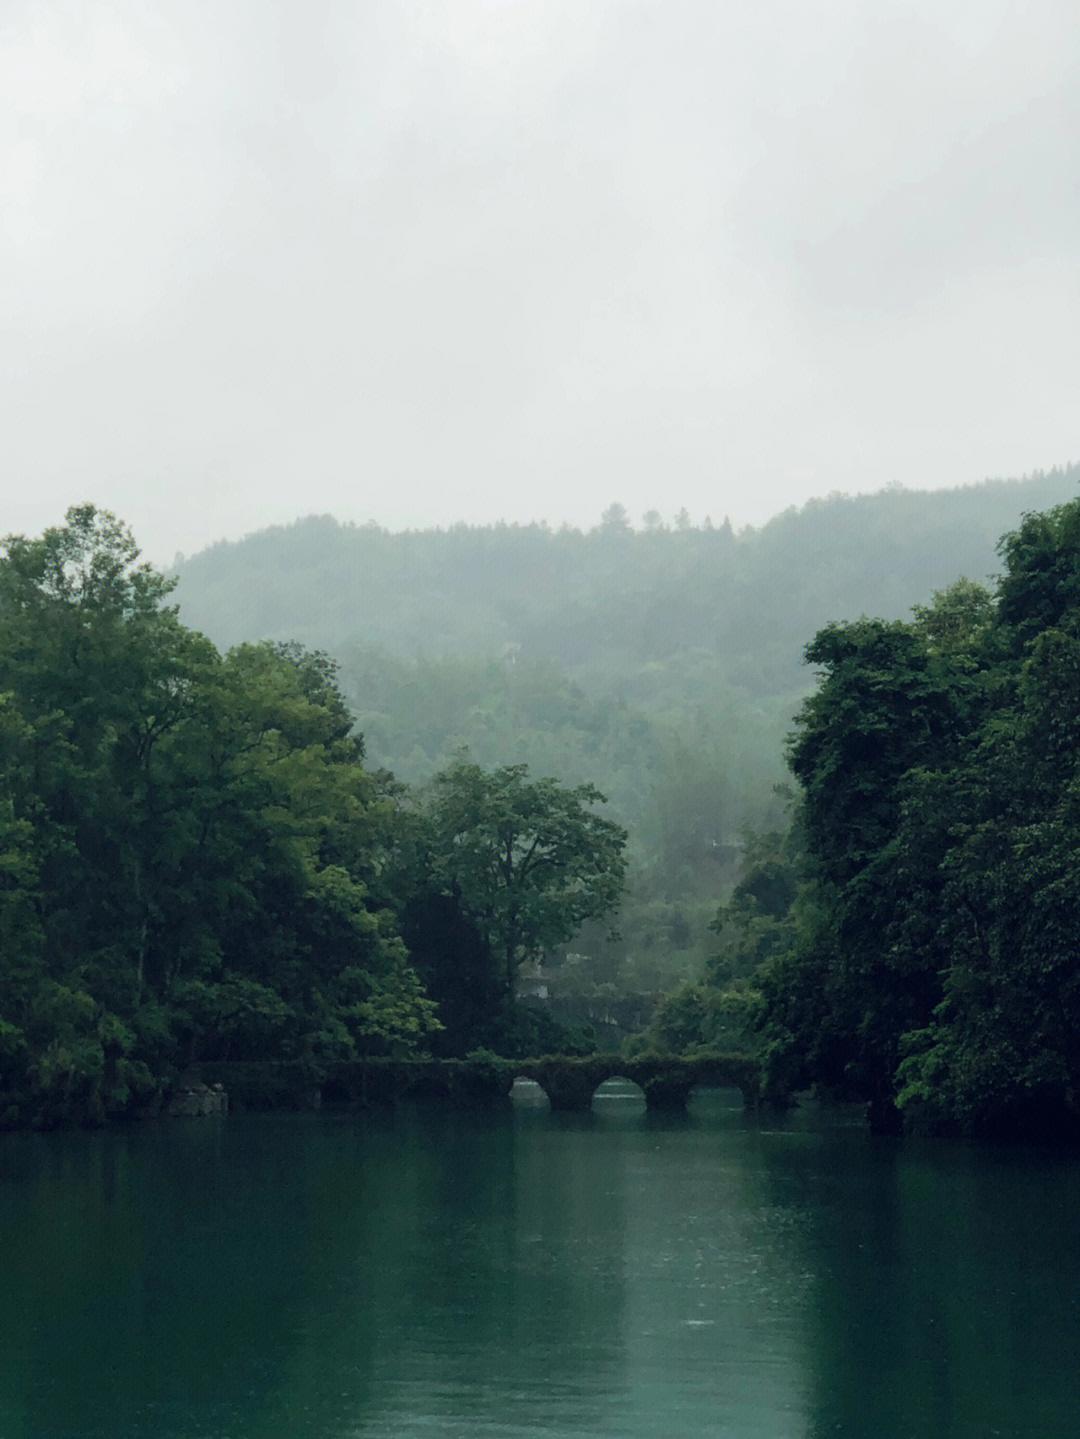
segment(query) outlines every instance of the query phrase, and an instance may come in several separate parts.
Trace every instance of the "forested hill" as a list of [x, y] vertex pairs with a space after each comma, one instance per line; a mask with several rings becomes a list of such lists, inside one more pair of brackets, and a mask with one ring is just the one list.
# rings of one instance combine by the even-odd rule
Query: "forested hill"
[[864, 614], [897, 619], [963, 574], [980, 581], [1000, 568], [995, 544], [1023, 515], [1075, 497], [1080, 480], [1079, 466], [1038, 477], [936, 493], [892, 490], [874, 496], [817, 500], [754, 531], [653, 521], [633, 529], [617, 505], [592, 532], [509, 526], [396, 533], [316, 517], [214, 547], [180, 565], [176, 595], [182, 619], [224, 647], [243, 640], [292, 640], [331, 652], [340, 663], [340, 685], [364, 736], [367, 762], [417, 784], [447, 766], [461, 745], [484, 767], [520, 763], [570, 784], [594, 783], [610, 798], [608, 812], [630, 831], [631, 887], [620, 921], [619, 965], [631, 960], [646, 989], [689, 970], [715, 947], [707, 926], [733, 880], [741, 826], [771, 825], [779, 817], [773, 787], [787, 777], [783, 746], [795, 712], [815, 681], [802, 650], [821, 625]]
[[1027, 513], [1073, 498], [1080, 483], [1080, 465], [1023, 480], [999, 480], [938, 493], [896, 489], [861, 497], [833, 496], [784, 513], [761, 528], [733, 533], [729, 526], [630, 525], [617, 505], [593, 531], [551, 530], [543, 525], [391, 532], [317, 516], [215, 546], [179, 564], [177, 597], [183, 619], [223, 646], [250, 639], [294, 639], [316, 647], [375, 646], [397, 656], [498, 655], [511, 646], [608, 680], [624, 661], [666, 660], [674, 650], [704, 649], [722, 657], [733, 683], [752, 695], [777, 695], [801, 684], [801, 648], [821, 624], [863, 613], [897, 617], [963, 572], [978, 581], [997, 571], [995, 543]]
[[[899, 619], [961, 573], [980, 582], [997, 570], [996, 543], [1024, 514], [1074, 497], [1080, 484], [1080, 465], [1034, 477], [941, 492], [894, 490], [860, 498], [832, 497], [786, 512], [758, 530], [654, 522], [634, 530], [617, 505], [592, 532], [508, 526], [394, 533], [318, 517], [215, 546], [178, 567], [180, 616], [222, 646], [259, 639], [293, 640], [332, 652], [342, 665], [341, 683], [365, 733], [369, 758], [414, 782], [441, 768], [463, 743], [485, 764], [520, 761], [575, 782], [598, 781], [634, 829], [636, 809], [655, 827], [659, 806], [675, 824], [696, 828], [676, 796], [682, 786], [705, 795], [714, 838], [718, 805], [729, 835], [783, 774], [782, 742], [794, 710], [814, 681], [803, 662], [803, 647], [822, 624], [866, 614]], [[645, 770], [661, 785], [644, 784]]]

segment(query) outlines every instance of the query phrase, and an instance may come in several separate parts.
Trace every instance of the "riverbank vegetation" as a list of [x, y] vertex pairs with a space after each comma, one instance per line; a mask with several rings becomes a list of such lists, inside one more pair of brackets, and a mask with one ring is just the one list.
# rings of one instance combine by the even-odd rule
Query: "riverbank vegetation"
[[[631, 613], [655, 617], [616, 647], [615, 590], [583, 622], [576, 670], [531, 642], [506, 640], [503, 653], [404, 658], [349, 642], [335, 658], [280, 634], [242, 638], [225, 650], [181, 620], [170, 580], [139, 561], [133, 538], [115, 518], [85, 505], [39, 539], [9, 538], [0, 571], [0, 1121], [51, 1124], [150, 1110], [183, 1069], [238, 1060], [287, 1062], [313, 1079], [365, 1057], [585, 1054], [621, 1035], [629, 1055], [747, 1053], [760, 1065], [766, 1098], [805, 1088], [867, 1102], [878, 1126], [997, 1135], [1080, 1132], [1080, 952], [1080, 500], [1025, 515], [998, 545], [999, 576], [987, 585], [955, 574], [900, 615], [834, 617], [803, 636], [807, 673], [797, 682], [762, 638], [777, 685], [738, 689], [735, 659], [719, 645], [673, 638], [676, 589], [705, 565], [750, 565], [731, 532], [651, 525], [635, 534], [615, 509], [589, 540]], [[586, 536], [504, 535], [507, 585], [536, 547], [586, 546]], [[416, 576], [415, 594], [435, 594], [443, 560]], [[667, 582], [650, 546], [687, 561]], [[535, 627], [519, 594], [515, 634]], [[367, 694], [372, 741], [350, 686]], [[523, 967], [540, 1001], [520, 1002]], [[613, 795], [610, 818], [588, 767]], [[784, 784], [783, 708], [790, 707]]]
[[960, 578], [903, 622], [862, 618], [821, 628], [805, 652], [820, 681], [797, 715], [787, 757], [801, 791], [788, 829], [752, 841], [743, 878], [717, 919], [722, 951], [700, 981], [669, 997], [653, 1021], [654, 1034], [691, 1046], [711, 1043], [733, 1002], [746, 1006], [765, 1066], [766, 1089], [788, 1090], [814, 1084], [829, 1094], [867, 1100], [877, 1125], [1000, 1136], [1080, 1134], [1080, 688], [1080, 501], [1024, 519], [1000, 544], [1003, 573], [992, 590]]
[[[517, 963], [539, 945], [569, 939], [581, 922], [611, 910], [621, 889], [623, 831], [596, 813], [597, 791], [531, 780], [521, 765], [489, 773], [461, 759], [420, 796], [364, 767], [364, 749], [327, 656], [287, 643], [239, 644], [223, 655], [167, 604], [171, 582], [140, 561], [132, 536], [113, 516], [83, 505], [39, 539], [8, 538], [0, 570], [0, 1121], [44, 1124], [88, 1120], [154, 1107], [170, 1076], [199, 1061], [272, 1058], [303, 1063], [316, 1078], [330, 1064], [369, 1054], [409, 1055], [446, 1032], [457, 1045], [516, 1045], [513, 987]], [[469, 1000], [439, 1019], [438, 1000], [457, 984]], [[460, 958], [472, 969], [449, 976], [446, 968]]]

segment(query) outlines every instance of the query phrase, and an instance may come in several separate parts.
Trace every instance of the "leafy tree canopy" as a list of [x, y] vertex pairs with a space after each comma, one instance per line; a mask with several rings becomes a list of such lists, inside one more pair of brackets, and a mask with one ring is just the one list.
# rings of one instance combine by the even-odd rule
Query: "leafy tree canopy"
[[567, 789], [553, 779], [530, 780], [525, 765], [508, 765], [487, 773], [463, 756], [430, 784], [428, 803], [435, 871], [442, 888], [459, 899], [462, 909], [484, 933], [492, 951], [502, 958], [507, 994], [511, 993], [518, 964], [547, 947], [569, 942], [585, 920], [609, 914], [617, 904], [625, 881], [625, 831], [592, 808], [604, 798], [591, 784]]
[[396, 933], [396, 919], [377, 894], [392, 811], [361, 764], [362, 750], [328, 657], [282, 644], [242, 645], [223, 657], [165, 604], [172, 583], [141, 562], [130, 532], [112, 516], [85, 504], [37, 540], [9, 537], [0, 559], [0, 1111], [39, 1122], [94, 1118], [150, 1099], [170, 1073], [198, 1058], [294, 1057], [315, 1066], [368, 1051], [407, 1051], [424, 1044], [437, 1022]]
[[820, 686], [801, 711], [789, 755], [802, 789], [801, 825], [807, 842], [809, 884], [797, 933], [784, 954], [761, 971], [769, 1059], [793, 1082], [813, 1081], [868, 1099], [882, 1123], [901, 1112], [912, 1123], [982, 1132], [1080, 1132], [1080, 990], [1075, 918], [1080, 901], [1080, 501], [1025, 518], [1000, 544], [1006, 567], [994, 594], [960, 581], [902, 624], [865, 620], [821, 630], [806, 651], [821, 672]]

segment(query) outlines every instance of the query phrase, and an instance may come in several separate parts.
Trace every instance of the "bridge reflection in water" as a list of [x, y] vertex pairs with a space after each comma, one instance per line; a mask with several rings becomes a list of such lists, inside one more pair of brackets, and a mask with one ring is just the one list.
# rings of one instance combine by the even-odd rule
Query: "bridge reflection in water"
[[[613, 1114], [645, 1112], [646, 1098], [643, 1090], [631, 1080], [620, 1077], [613, 1077], [602, 1082], [592, 1096], [591, 1105], [592, 1109], [601, 1113]], [[550, 1109], [550, 1101], [542, 1086], [532, 1079], [519, 1076], [514, 1079], [510, 1093], [510, 1097], [515, 1106], [527, 1109]]]

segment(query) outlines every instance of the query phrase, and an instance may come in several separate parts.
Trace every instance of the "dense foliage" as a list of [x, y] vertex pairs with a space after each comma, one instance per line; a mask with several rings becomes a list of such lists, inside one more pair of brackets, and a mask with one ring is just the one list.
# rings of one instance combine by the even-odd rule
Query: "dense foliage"
[[477, 1046], [513, 1055], [591, 1048], [590, 1042], [557, 1024], [546, 1010], [516, 1006], [517, 978], [522, 963], [540, 961], [572, 940], [587, 920], [599, 921], [615, 911], [624, 885], [626, 832], [593, 809], [604, 797], [590, 784], [570, 789], [549, 778], [530, 780], [525, 765], [503, 766], [489, 773], [463, 754], [418, 793], [414, 808], [402, 816], [396, 889], [403, 898], [404, 936], [429, 993], [437, 1001], [445, 1029], [434, 1046], [440, 1054], [462, 1054]]
[[908, 623], [863, 620], [821, 629], [806, 650], [822, 681], [802, 708], [790, 746], [790, 764], [804, 791], [799, 820], [807, 851], [799, 873], [801, 921], [784, 951], [761, 970], [768, 1058], [776, 1081], [810, 1083], [869, 1100], [876, 1119], [981, 1133], [1077, 1130], [1080, 1110], [1080, 959], [1076, 923], [1080, 902], [1080, 501], [1026, 518], [1000, 545], [1005, 571], [992, 594], [965, 580], [940, 593]]
[[[142, 563], [124, 526], [86, 505], [39, 539], [9, 538], [0, 569], [0, 1120], [49, 1124], [151, 1106], [170, 1076], [198, 1061], [279, 1057], [319, 1071], [358, 1054], [582, 1051], [593, 1037], [561, 1029], [548, 1010], [514, 1003], [519, 969], [528, 960], [556, 963], [555, 987], [581, 1017], [666, 989], [635, 1048], [690, 1053], [754, 1046], [777, 1095], [805, 1085], [868, 1101], [876, 1121], [985, 1134], [1080, 1127], [1080, 571], [1080, 500], [1026, 516], [999, 544], [1000, 575], [991, 588], [961, 578], [900, 617], [831, 620], [804, 647], [819, 683], [804, 687], [787, 755], [799, 792], [768, 786], [769, 767], [735, 760], [753, 719], [773, 738], [778, 711], [725, 687], [728, 661], [707, 646], [624, 640], [625, 674], [614, 651], [574, 640], [595, 676], [515, 640], [504, 654], [404, 659], [356, 646], [344, 650], [383, 751], [407, 750], [407, 779], [367, 765], [337, 661], [278, 635], [220, 652], [168, 603], [172, 582]], [[632, 569], [633, 545], [738, 548], [725, 531], [633, 531], [611, 512], [592, 543]], [[589, 768], [611, 777], [615, 812], [636, 830], [601, 816]], [[750, 790], [757, 792], [757, 830], [737, 826]], [[629, 871], [630, 893], [613, 940], [610, 921]], [[447, 747], [471, 735], [482, 753]]]
[[[410, 1054], [442, 1031], [401, 936], [418, 896], [452, 906], [491, 975], [496, 945], [501, 955], [494, 992], [507, 1010], [513, 960], [616, 903], [622, 878], [622, 833], [590, 812], [597, 794], [461, 766], [443, 778], [429, 808], [365, 769], [361, 742], [327, 656], [285, 643], [240, 644], [223, 656], [165, 603], [172, 583], [140, 562], [131, 534], [112, 516], [83, 505], [39, 539], [8, 538], [0, 562], [0, 1120], [44, 1123], [91, 1119], [152, 1105], [168, 1077], [196, 1061], [271, 1057], [301, 1061], [316, 1074], [331, 1062], [370, 1053]], [[480, 843], [473, 814], [447, 815], [443, 801], [463, 777], [480, 790], [510, 781], [537, 838], [511, 904], [503, 904], [461, 860]], [[444, 969], [453, 956], [441, 937], [424, 955], [429, 968]], [[476, 1015], [457, 1035], [463, 1045], [480, 1035]]]
[[486, 769], [521, 763], [572, 786], [595, 782], [609, 798], [611, 816], [628, 829], [628, 889], [615, 942], [604, 927], [588, 931], [578, 989], [652, 995], [701, 970], [715, 946], [709, 927], [718, 899], [735, 881], [742, 826], [771, 829], [783, 821], [772, 787], [785, 778], [784, 738], [813, 681], [801, 657], [807, 637], [827, 622], [868, 613], [899, 619], [962, 571], [979, 580], [998, 567], [994, 543], [1025, 511], [1054, 504], [1076, 491], [1076, 469], [946, 492], [888, 491], [878, 495], [821, 499], [738, 535], [724, 524], [692, 526], [684, 514], [667, 525], [652, 513], [635, 529], [617, 505], [589, 533], [534, 525], [393, 533], [317, 517], [217, 546], [177, 566], [181, 616], [222, 643], [293, 639], [332, 652], [340, 665], [340, 684], [363, 729], [369, 760], [414, 785], [449, 767], [461, 745]]
[[571, 940], [585, 920], [606, 914], [614, 908], [623, 887], [625, 831], [590, 808], [603, 798], [592, 785], [569, 791], [551, 779], [529, 782], [525, 765], [506, 766], [490, 774], [464, 758], [433, 780], [428, 829], [433, 841], [432, 878], [442, 892], [451, 894], [481, 928], [491, 952], [499, 957], [507, 993], [511, 994], [520, 960]]

